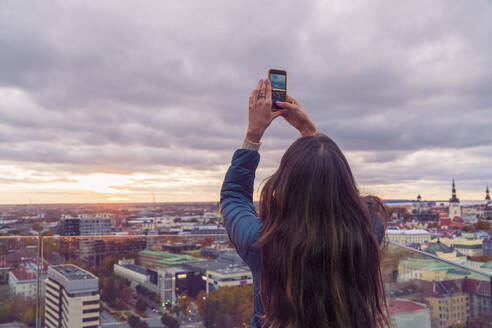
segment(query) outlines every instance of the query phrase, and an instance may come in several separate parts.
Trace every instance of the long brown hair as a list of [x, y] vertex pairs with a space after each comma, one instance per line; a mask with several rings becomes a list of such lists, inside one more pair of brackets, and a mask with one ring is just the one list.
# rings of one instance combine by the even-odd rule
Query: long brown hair
[[[380, 270], [381, 250], [374, 231], [374, 224], [369, 211], [360, 195], [349, 166], [339, 147], [327, 136], [319, 134], [300, 138], [290, 146], [284, 155], [277, 171], [266, 182], [261, 193], [259, 210], [262, 223], [261, 236], [257, 243], [261, 254], [260, 296], [264, 310], [264, 327], [276, 328], [281, 326], [290, 328], [313, 327], [382, 327], [389, 324], [385, 295]], [[374, 204], [375, 197], [369, 203]]]

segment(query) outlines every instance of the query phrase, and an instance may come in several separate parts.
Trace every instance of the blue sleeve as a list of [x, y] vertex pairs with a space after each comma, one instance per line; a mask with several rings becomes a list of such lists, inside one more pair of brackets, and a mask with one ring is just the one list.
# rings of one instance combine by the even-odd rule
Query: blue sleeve
[[260, 235], [261, 225], [253, 204], [253, 194], [255, 173], [260, 157], [259, 153], [255, 151], [243, 149], [237, 149], [233, 156], [231, 165], [227, 172], [222, 186], [220, 204], [221, 211], [228, 234], [238, 253], [245, 262], [249, 264], [249, 255], [252, 244], [256, 242]]

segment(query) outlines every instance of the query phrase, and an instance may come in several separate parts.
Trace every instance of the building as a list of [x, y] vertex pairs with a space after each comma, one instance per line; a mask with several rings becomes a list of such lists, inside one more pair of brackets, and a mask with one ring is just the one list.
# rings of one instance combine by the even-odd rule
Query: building
[[422, 229], [386, 229], [386, 238], [390, 241], [397, 242], [403, 244], [422, 244], [426, 242], [430, 241], [431, 237], [430, 232], [426, 230]]
[[486, 189], [485, 201], [488, 202], [492, 201], [491, 200], [489, 192], [488, 184], [487, 186]]
[[[67, 236], [106, 235], [110, 234], [111, 230], [111, 220], [108, 216], [100, 217], [94, 217], [81, 214], [76, 217], [66, 216], [62, 216], [62, 235]], [[94, 239], [66, 238], [62, 238], [61, 243], [61, 248], [65, 259], [81, 257], [81, 259], [86, 260], [89, 255], [94, 253]]]
[[486, 281], [474, 279], [465, 279], [462, 284], [464, 292], [467, 292], [470, 298], [470, 314], [471, 318], [476, 320], [485, 319], [484, 323], [488, 322], [489, 326], [492, 325], [492, 320], [489, 319], [492, 318], [492, 302], [491, 285], [490, 281]]
[[483, 255], [483, 251], [482, 246], [484, 240], [480, 238], [471, 239], [463, 238], [448, 238], [444, 237], [439, 239], [440, 243], [444, 244], [447, 246], [452, 247], [458, 252], [466, 256], [479, 256]]
[[453, 327], [458, 324], [465, 326], [471, 318], [470, 309], [470, 296], [462, 290], [461, 285], [459, 280], [448, 280], [444, 281], [435, 281], [429, 282], [432, 288], [427, 297], [426, 300], [430, 307], [431, 311], [431, 318], [432, 326], [442, 328]]
[[117, 253], [124, 254], [132, 251], [136, 252], [147, 248], [147, 241], [145, 237], [119, 236], [106, 236], [111, 234], [111, 222], [112, 218], [107, 214], [99, 214], [95, 216], [85, 215], [80, 215], [77, 217], [63, 217], [63, 236], [100, 236], [105, 235], [105, 237], [97, 238], [62, 238], [62, 247], [65, 258], [77, 257], [86, 263], [95, 266], [100, 265], [104, 257]]
[[68, 264], [66, 265], [57, 265], [48, 267], [48, 277], [45, 281], [46, 286], [45, 301], [45, 326], [48, 328], [55, 328], [59, 327], [68, 328], [74, 327], [91, 328], [96, 328], [100, 326], [99, 315], [100, 310], [98, 289], [99, 287], [98, 278], [92, 274], [74, 265]]
[[214, 290], [224, 287], [239, 286], [247, 284], [252, 284], [252, 274], [249, 268], [237, 254], [222, 254], [216, 259], [202, 262], [190, 263], [183, 265], [184, 267], [188, 268], [192, 271], [200, 271], [202, 278], [206, 283], [206, 291], [209, 293]]
[[431, 244], [426, 248], [423, 250], [427, 253], [432, 254], [447, 260], [451, 261], [455, 261], [466, 260], [466, 256], [465, 256], [457, 251], [452, 247], [444, 244], [437, 240], [437, 242], [431, 242]]
[[134, 260], [132, 259], [123, 259], [118, 261], [118, 264], [114, 264], [114, 274], [118, 276], [122, 277], [128, 280], [135, 286], [139, 284], [146, 284], [150, 282], [150, 275], [149, 271], [145, 268], [141, 266], [135, 265]]
[[200, 245], [193, 243], [185, 243], [180, 242], [176, 243], [172, 243], [162, 244], [161, 246], [161, 250], [163, 251], [167, 251], [167, 252], [179, 254], [185, 252], [185, 251], [196, 250], [200, 249]]
[[392, 323], [395, 328], [412, 328], [416, 327], [423, 328], [431, 328], [431, 322], [430, 309], [424, 304], [411, 301], [407, 300], [391, 300], [388, 305], [388, 310]]
[[113, 255], [114, 254], [121, 254], [123, 255], [129, 252], [137, 252], [146, 249], [148, 241], [146, 237], [137, 237], [128, 235], [126, 236], [115, 236], [100, 238], [92, 238], [88, 240], [84, 240], [83, 249], [81, 244], [81, 259], [90, 264], [96, 266], [100, 265], [104, 257]]
[[454, 239], [453, 240], [453, 244], [452, 244], [455, 249], [461, 253], [467, 256], [479, 256], [483, 255], [483, 251], [482, 247], [483, 241], [482, 239], [470, 239], [460, 238], [456, 238]]
[[483, 255], [490, 256], [492, 257], [492, 239], [487, 239], [483, 241], [482, 247]]
[[21, 296], [25, 298], [32, 298], [36, 296], [37, 288], [36, 289], [37, 283], [36, 266], [31, 262], [21, 264], [11, 271], [9, 273], [9, 293]]
[[460, 217], [461, 215], [461, 211], [460, 200], [457, 198], [454, 178], [453, 177], [452, 186], [452, 195], [449, 201], [448, 214], [449, 212], [449, 218], [452, 219], [455, 217]]
[[181, 265], [188, 262], [192, 262], [205, 261], [204, 259], [195, 257], [189, 255], [183, 254], [178, 254], [161, 251], [143, 250], [138, 253], [138, 262], [143, 266], [147, 268], [160, 268], [164, 269]]

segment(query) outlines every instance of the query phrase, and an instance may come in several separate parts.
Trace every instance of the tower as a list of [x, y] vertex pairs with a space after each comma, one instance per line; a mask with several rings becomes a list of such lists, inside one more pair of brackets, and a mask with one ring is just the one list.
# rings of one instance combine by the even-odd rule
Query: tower
[[461, 216], [461, 211], [460, 200], [457, 198], [454, 178], [453, 177], [452, 186], [452, 196], [449, 201], [448, 214], [450, 219], [452, 219], [457, 216]]
[[491, 200], [489, 192], [488, 184], [486, 188], [486, 192], [485, 201], [487, 202]]
[[72, 264], [65, 264], [61, 265], [53, 265], [48, 267], [48, 277], [45, 282], [46, 293], [45, 296], [45, 325], [47, 328], [68, 327], [99, 327], [100, 322], [99, 315], [100, 311], [99, 296], [99, 286], [98, 277]]

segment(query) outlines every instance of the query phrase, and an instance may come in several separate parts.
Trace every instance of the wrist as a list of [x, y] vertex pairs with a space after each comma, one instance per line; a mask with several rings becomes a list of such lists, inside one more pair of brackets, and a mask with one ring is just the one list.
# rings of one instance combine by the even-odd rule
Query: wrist
[[246, 139], [254, 143], [260, 143], [263, 133], [259, 131], [254, 131], [248, 130], [246, 134]]
[[305, 127], [301, 129], [299, 129], [301, 136], [312, 136], [318, 133], [319, 133], [318, 129], [313, 125]]

